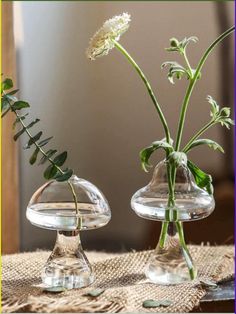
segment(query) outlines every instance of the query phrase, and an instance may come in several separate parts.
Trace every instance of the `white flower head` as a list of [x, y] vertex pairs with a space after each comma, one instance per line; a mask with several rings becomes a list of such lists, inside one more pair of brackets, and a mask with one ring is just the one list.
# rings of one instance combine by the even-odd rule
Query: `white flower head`
[[101, 28], [97, 31], [91, 39], [86, 54], [89, 59], [94, 60], [98, 57], [100, 57], [108, 54], [110, 50], [114, 48], [114, 44], [113, 40], [119, 41], [121, 35], [129, 28], [129, 23], [131, 20], [130, 16], [127, 12], [122, 14], [117, 16], [115, 16], [105, 22]]

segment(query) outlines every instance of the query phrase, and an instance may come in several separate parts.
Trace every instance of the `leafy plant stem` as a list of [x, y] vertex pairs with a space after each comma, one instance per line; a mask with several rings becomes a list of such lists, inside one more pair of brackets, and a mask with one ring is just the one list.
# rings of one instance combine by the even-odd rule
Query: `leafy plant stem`
[[161, 109], [158, 103], [151, 86], [149, 82], [141, 69], [138, 65], [130, 55], [120, 43], [113, 39], [115, 46], [128, 60], [135, 69], [141, 78], [145, 85], [150, 96], [155, 107], [157, 111], [161, 121], [164, 128], [166, 139], [167, 142], [170, 143], [170, 132], [168, 127], [167, 122]]
[[[38, 144], [34, 139], [23, 120], [22, 121], [21, 117], [17, 112], [12, 106], [9, 100], [7, 99], [9, 106], [9, 107], [14, 114], [15, 114], [25, 131], [27, 135], [28, 135], [32, 142], [35, 146], [41, 153], [44, 157], [46, 157], [49, 162], [62, 174], [64, 174], [63, 170], [58, 166], [57, 166], [50, 157], [49, 159], [47, 155], [44, 151]], [[72, 182], [67, 181], [67, 182], [72, 193], [73, 198], [75, 205], [76, 214], [78, 215], [79, 214], [77, 197], [73, 186], [71, 183]], [[82, 225], [81, 217], [80, 216], [78, 223], [78, 228], [80, 229]], [[4, 91], [3, 94], [5, 94]]]
[[189, 61], [186, 54], [186, 50], [184, 50], [183, 55], [187, 66], [190, 73], [189, 73], [192, 77], [192, 69], [190, 65]]
[[201, 128], [190, 140], [185, 146], [182, 150], [182, 151], [186, 153], [187, 151], [188, 153], [189, 148], [194, 141], [202, 134], [217, 122], [213, 120], [211, 120], [211, 121]]
[[185, 119], [187, 109], [190, 98], [191, 95], [196, 82], [200, 72], [207, 58], [217, 44], [234, 31], [235, 27], [236, 26], [233, 26], [226, 31], [217, 38], [207, 49], [200, 60], [193, 77], [190, 81], [188, 88], [185, 95], [181, 109], [180, 117], [178, 127], [177, 133], [175, 151], [179, 151], [181, 143], [182, 136]]

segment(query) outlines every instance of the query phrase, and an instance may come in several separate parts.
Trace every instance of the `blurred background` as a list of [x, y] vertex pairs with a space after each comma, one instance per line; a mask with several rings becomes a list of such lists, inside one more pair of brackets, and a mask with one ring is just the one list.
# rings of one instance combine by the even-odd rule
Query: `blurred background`
[[[114, 49], [109, 55], [92, 62], [86, 59], [85, 52], [90, 38], [106, 19], [124, 12], [131, 13], [132, 20], [130, 28], [121, 39], [122, 45], [127, 49], [144, 71], [151, 82], [171, 128], [173, 138], [177, 125], [179, 112], [187, 84], [186, 80], [177, 81], [174, 86], [168, 82], [166, 72], [159, 67], [163, 61], [180, 60], [176, 54], [171, 54], [165, 51], [171, 37], [182, 39], [186, 36], [197, 36], [200, 41], [196, 44], [191, 44], [188, 49], [191, 66], [196, 65], [204, 51], [215, 38], [234, 23], [234, 2], [202, 1], [167, 2], [155, 1], [94, 2], [78, 1], [30, 2], [3, 2], [3, 41], [2, 72], [16, 81], [16, 85], [20, 90], [19, 97], [31, 104], [31, 118], [41, 118], [40, 127], [48, 136], [55, 136], [50, 145], [61, 151], [67, 150], [69, 156], [67, 164], [72, 167], [77, 175], [92, 182], [102, 190], [109, 202], [112, 212], [112, 219], [106, 227], [82, 234], [83, 247], [88, 250], [125, 251], [132, 249], [147, 249], [155, 246], [159, 237], [160, 223], [141, 219], [131, 210], [130, 200], [134, 192], [151, 181], [152, 171], [146, 175], [141, 169], [138, 152], [153, 141], [164, 138], [163, 131], [154, 108], [142, 82], [133, 69], [119, 52]], [[29, 165], [30, 152], [21, 149], [27, 138], [21, 137], [20, 143], [15, 144], [12, 139], [12, 119], [10, 115], [2, 122], [2, 235], [2, 253], [12, 253], [18, 251], [30, 251], [39, 248], [52, 248], [56, 236], [55, 232], [43, 230], [33, 226], [26, 219], [25, 214], [27, 205], [32, 195], [44, 182], [42, 174], [44, 168]], [[219, 126], [211, 129], [206, 136], [215, 140], [225, 147], [225, 155], [205, 147], [195, 149], [190, 158], [214, 178], [216, 209], [210, 217], [204, 220], [192, 223], [186, 223], [186, 239], [188, 243], [198, 243], [225, 244], [233, 242], [234, 218], [234, 176], [233, 153], [233, 130], [227, 132]], [[208, 94], [217, 100], [219, 104], [233, 107], [234, 99], [234, 36], [232, 35], [215, 49], [207, 61], [202, 72], [202, 79], [198, 82], [191, 99], [184, 132], [183, 142], [187, 141], [191, 135], [209, 120], [210, 105], [205, 101]], [[152, 159], [152, 164], [156, 163], [165, 156], [158, 152]]]

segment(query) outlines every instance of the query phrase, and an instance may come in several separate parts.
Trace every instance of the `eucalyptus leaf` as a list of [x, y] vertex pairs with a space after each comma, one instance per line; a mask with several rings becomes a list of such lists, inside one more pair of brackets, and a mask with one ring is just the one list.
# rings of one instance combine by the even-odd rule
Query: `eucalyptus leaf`
[[7, 93], [6, 96], [12, 95], [16, 94], [19, 90], [20, 89], [15, 89], [17, 90], [14, 90], [10, 92]]
[[40, 121], [41, 120], [37, 118], [28, 125], [26, 127], [28, 130], [30, 128]]
[[73, 170], [72, 169], [68, 169], [63, 173], [65, 174], [59, 174], [53, 178], [55, 179], [59, 182], [67, 181], [73, 174]]
[[16, 102], [17, 101], [17, 97], [14, 96], [9, 93], [4, 96], [4, 97], [10, 101], [12, 101]]
[[65, 151], [55, 157], [53, 160], [54, 163], [58, 166], [62, 166], [66, 160], [67, 158], [67, 152]]
[[39, 132], [34, 136], [30, 138], [28, 142], [26, 148], [25, 146], [26, 150], [28, 148], [30, 148], [30, 146], [39, 140], [42, 135], [43, 132], [41, 131]]
[[11, 89], [13, 86], [13, 82], [10, 78], [6, 78], [1, 84], [1, 89], [2, 91]]
[[149, 300], [145, 300], [142, 305], [145, 308], [153, 308], [162, 307], [166, 307], [170, 306], [173, 302], [169, 300], [155, 300], [151, 299]]
[[44, 172], [44, 178], [48, 180], [54, 178], [54, 175], [55, 177], [58, 171], [57, 167], [56, 166], [51, 164], [51, 165], [48, 166]]
[[1, 117], [2, 118], [10, 111], [10, 107], [7, 108], [7, 109], [2, 112]]
[[46, 156], [43, 156], [40, 160], [38, 164], [38, 165], [43, 164], [47, 161], [48, 161], [48, 159], [54, 155], [57, 151], [57, 150], [50, 149], [51, 150], [49, 150], [46, 152]]
[[15, 141], [24, 133], [26, 129], [23, 127], [20, 131], [13, 136], [14, 141]]
[[104, 290], [106, 289], [101, 289], [97, 288], [97, 289], [92, 290], [84, 294], [84, 296], [94, 297], [98, 297], [99, 296], [106, 291]]
[[213, 194], [212, 177], [204, 172], [193, 163], [189, 160], [187, 161], [187, 165], [193, 176], [197, 185], [201, 188], [205, 189], [208, 193], [208, 194], [212, 195]]
[[45, 146], [53, 137], [53, 136], [50, 137], [45, 139], [39, 142], [38, 145], [41, 147]]
[[34, 152], [30, 158], [29, 163], [30, 161], [31, 166], [32, 165], [36, 162], [39, 151], [39, 148], [37, 147]]
[[12, 109], [15, 110], [19, 110], [21, 109], [30, 107], [29, 103], [24, 101], [17, 101], [13, 104], [12, 105]]
[[198, 139], [194, 141], [193, 142], [188, 148], [185, 152], [189, 152], [192, 148], [202, 145], [206, 145], [215, 150], [219, 150], [220, 152], [224, 153], [224, 150], [222, 146], [216, 142], [212, 140], [208, 139]]
[[4, 97], [2, 97], [1, 100], [1, 111], [3, 112], [5, 110], [10, 108], [10, 105], [8, 100]]
[[204, 288], [216, 289], [218, 287], [216, 283], [216, 282], [211, 281], [206, 279], [201, 279], [200, 282], [201, 286]]
[[29, 115], [27, 112], [26, 114], [21, 116], [17, 117], [13, 124], [13, 129], [16, 127], [17, 123], [21, 122], [19, 121], [21, 120], [25, 120], [25, 118]]

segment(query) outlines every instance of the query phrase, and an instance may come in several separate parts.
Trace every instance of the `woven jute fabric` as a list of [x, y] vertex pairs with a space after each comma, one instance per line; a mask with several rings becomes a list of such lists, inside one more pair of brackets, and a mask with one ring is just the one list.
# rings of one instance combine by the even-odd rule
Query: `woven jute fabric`
[[[56, 313], [81, 312], [85, 313], [104, 312], [165, 312], [169, 313], [178, 312], [178, 313], [189, 312], [195, 307], [199, 305], [200, 299], [204, 296], [206, 292], [199, 283], [199, 279], [205, 279], [217, 281], [217, 282], [234, 277], [234, 246], [190, 246], [189, 248], [195, 263], [198, 269], [198, 278], [191, 282], [178, 285], [166, 286], [157, 285], [147, 282], [144, 275], [144, 268], [149, 258], [152, 251], [148, 251], [134, 252], [117, 255], [98, 253], [88, 253], [87, 255], [94, 268], [96, 279], [94, 283], [89, 287], [81, 289], [68, 290], [57, 294], [46, 292], [32, 286], [40, 282], [40, 272], [50, 253], [43, 251], [31, 253], [26, 253], [4, 256], [2, 258], [2, 312], [25, 312]], [[167, 307], [161, 307], [153, 309], [147, 309], [142, 307], [143, 301], [148, 299], [168, 300], [172, 301], [171, 305]], [[96, 298], [85, 296], [86, 292], [90, 291], [95, 288], [104, 288], [106, 291]]]

